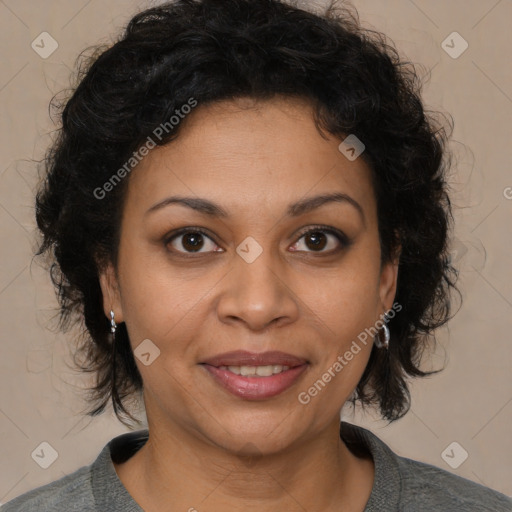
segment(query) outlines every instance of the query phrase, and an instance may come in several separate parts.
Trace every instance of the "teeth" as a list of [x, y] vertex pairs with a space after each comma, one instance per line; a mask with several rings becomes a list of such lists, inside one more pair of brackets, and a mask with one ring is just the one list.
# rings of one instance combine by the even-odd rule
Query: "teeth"
[[267, 365], [263, 366], [220, 366], [219, 369], [228, 370], [236, 375], [247, 376], [262, 377], [266, 377], [281, 373], [289, 369], [289, 366], [281, 365]]
[[256, 374], [263, 377], [270, 376], [273, 374], [273, 366], [259, 366], [257, 367], [256, 368]]
[[243, 376], [251, 376], [256, 374], [256, 367], [252, 366], [241, 366], [240, 369], [240, 374]]

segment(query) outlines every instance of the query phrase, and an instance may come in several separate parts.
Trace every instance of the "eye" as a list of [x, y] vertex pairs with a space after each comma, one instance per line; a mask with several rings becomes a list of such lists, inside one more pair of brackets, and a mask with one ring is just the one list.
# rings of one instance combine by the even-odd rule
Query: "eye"
[[[166, 246], [171, 245], [177, 252], [186, 253], [219, 252], [218, 247], [209, 235], [204, 231], [198, 228], [185, 228], [175, 233], [166, 240]], [[206, 246], [207, 250], [210, 244], [210, 250], [200, 251]], [[179, 248], [185, 249], [184, 251]]]
[[[344, 248], [350, 245], [350, 241], [344, 233], [338, 230], [324, 226], [313, 226], [302, 232], [300, 238], [291, 248], [292, 251], [304, 251], [300, 242], [304, 237], [303, 247], [305, 244], [306, 252], [335, 252]], [[171, 245], [174, 251], [183, 254], [188, 254], [214, 252], [224, 252], [202, 228], [187, 227], [177, 231], [168, 236], [165, 241], [166, 246]]]
[[[329, 228], [325, 226], [315, 226], [302, 233], [300, 238], [292, 247], [292, 251], [300, 251], [304, 249], [299, 248], [301, 245], [300, 241], [304, 238], [302, 246], [306, 245], [306, 249], [311, 249], [312, 252], [334, 252], [348, 246], [350, 242], [344, 233], [333, 228]], [[331, 240], [328, 239], [330, 235]]]

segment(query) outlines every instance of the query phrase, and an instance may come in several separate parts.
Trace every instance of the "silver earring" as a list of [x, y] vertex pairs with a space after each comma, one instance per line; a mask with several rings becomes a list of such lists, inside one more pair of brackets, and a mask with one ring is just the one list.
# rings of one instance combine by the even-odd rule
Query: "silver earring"
[[[384, 348], [387, 350], [389, 347], [390, 336], [390, 332], [388, 327], [386, 323], [384, 323], [381, 332], [379, 332], [375, 338], [375, 345], [379, 348]], [[382, 330], [384, 334], [382, 340], [382, 334], [381, 336]]]
[[117, 326], [114, 319], [114, 314], [113, 310], [110, 311], [111, 321], [111, 329], [112, 337], [115, 337], [115, 334]]

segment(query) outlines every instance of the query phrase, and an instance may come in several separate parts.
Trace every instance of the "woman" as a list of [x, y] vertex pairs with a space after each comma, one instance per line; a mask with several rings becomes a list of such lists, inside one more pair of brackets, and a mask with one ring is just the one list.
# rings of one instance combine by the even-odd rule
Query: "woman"
[[63, 111], [61, 135], [47, 155], [47, 178], [37, 197], [37, 222], [44, 238], [38, 254], [51, 253], [56, 264], [52, 273], [61, 301], [63, 323], [72, 318], [83, 319], [89, 335], [81, 350], [83, 366], [98, 375], [90, 414], [100, 414], [110, 402], [121, 421], [134, 420], [127, 401], [142, 395], [149, 428], [114, 438], [90, 466], [11, 501], [4, 511], [321, 511], [512, 511], [512, 501], [505, 495], [429, 465], [397, 456], [371, 432], [339, 420], [339, 411], [346, 402], [376, 405], [383, 417], [393, 422], [409, 410], [408, 377], [429, 375], [419, 369], [419, 359], [433, 330], [448, 321], [456, 272], [449, 264], [447, 246], [451, 215], [446, 188], [446, 131], [423, 111], [415, 69], [404, 64], [380, 34], [363, 30], [349, 12], [332, 6], [324, 16], [314, 15], [276, 0], [178, 0], [135, 15], [121, 40], [94, 58]]

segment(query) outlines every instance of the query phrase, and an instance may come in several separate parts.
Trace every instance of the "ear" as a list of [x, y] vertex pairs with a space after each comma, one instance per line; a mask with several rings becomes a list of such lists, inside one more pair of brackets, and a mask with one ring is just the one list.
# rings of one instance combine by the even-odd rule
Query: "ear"
[[399, 255], [397, 255], [390, 261], [385, 263], [382, 267], [380, 278], [379, 289], [380, 301], [384, 312], [388, 311], [392, 306], [396, 293], [399, 263]]
[[109, 263], [100, 272], [99, 276], [100, 286], [102, 291], [103, 301], [103, 308], [106, 316], [110, 321], [110, 310], [114, 311], [116, 324], [123, 321], [123, 314], [121, 302], [119, 283], [113, 264]]

